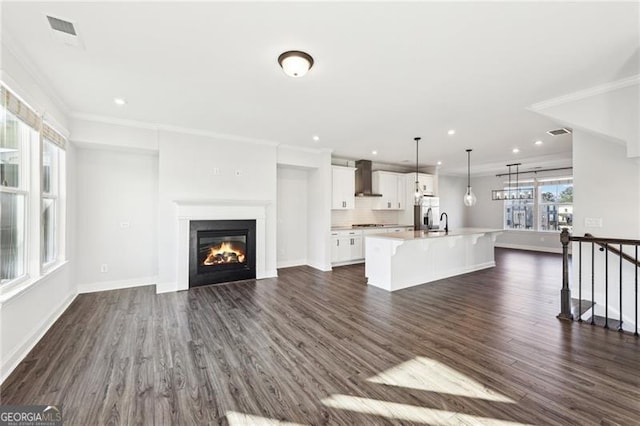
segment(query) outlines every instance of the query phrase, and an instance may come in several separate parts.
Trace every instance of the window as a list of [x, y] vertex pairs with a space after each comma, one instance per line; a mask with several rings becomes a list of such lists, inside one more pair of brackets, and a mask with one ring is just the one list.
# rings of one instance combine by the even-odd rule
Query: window
[[58, 227], [56, 222], [57, 218], [57, 207], [59, 192], [59, 169], [60, 149], [54, 144], [45, 138], [43, 142], [42, 161], [42, 213], [41, 217], [42, 239], [42, 247], [41, 256], [43, 265], [48, 265], [57, 260], [57, 244], [56, 240]]
[[572, 181], [562, 181], [540, 182], [539, 189], [539, 220], [540, 218], [539, 229], [542, 231], [560, 231], [563, 227], [568, 227], [570, 232], [572, 230], [573, 210], [573, 185]]
[[6, 101], [6, 96], [2, 96], [3, 101], [0, 107], [0, 284], [20, 277], [26, 274], [26, 232], [29, 179], [29, 149], [37, 140], [37, 132], [9, 110]]
[[[534, 200], [523, 195], [534, 191], [534, 187], [520, 187], [519, 194], [506, 192], [507, 194], [511, 194], [510, 199], [504, 201], [505, 205], [504, 212], [505, 212], [504, 223], [504, 228], [507, 229], [530, 230], [534, 229]], [[520, 193], [524, 196], [519, 197]]]
[[[573, 215], [573, 183], [572, 178], [564, 178], [560, 179], [534, 179], [530, 186], [521, 186], [519, 193], [527, 195], [520, 198], [515, 194], [504, 201], [504, 229], [540, 231], [559, 231], [565, 227], [572, 231]], [[507, 187], [504, 188], [505, 194], [510, 194]]]
[[4, 289], [12, 288], [8, 283], [22, 282], [27, 277], [38, 278], [42, 270], [37, 267], [39, 259], [45, 268], [57, 262], [64, 255], [64, 168], [65, 164], [64, 147], [66, 141], [62, 135], [46, 124], [36, 112], [0, 83], [0, 282]]

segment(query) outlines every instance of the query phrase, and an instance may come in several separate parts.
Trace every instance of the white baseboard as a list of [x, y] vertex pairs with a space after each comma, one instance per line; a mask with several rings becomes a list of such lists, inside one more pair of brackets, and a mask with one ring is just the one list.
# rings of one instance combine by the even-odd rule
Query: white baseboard
[[158, 294], [174, 292], [186, 290], [186, 289], [177, 290], [177, 283], [175, 282], [166, 282], [162, 283], [156, 283], [156, 294]]
[[496, 242], [494, 247], [522, 250], [535, 251], [553, 253], [562, 253], [562, 247], [548, 247], [540, 246], [524, 245], [505, 243], [500, 243]]
[[358, 264], [365, 263], [365, 259], [355, 259], [357, 260], [353, 260], [341, 262], [337, 262], [332, 264], [332, 267], [336, 267], [343, 266]]
[[16, 348], [6, 359], [3, 359], [0, 365], [0, 384], [4, 382], [5, 380], [40, 340], [49, 329], [66, 310], [75, 299], [78, 293], [73, 291], [65, 299], [49, 316], [42, 321], [38, 327], [30, 336], [26, 336], [23, 343]]
[[93, 283], [79, 284], [78, 287], [78, 293], [82, 294], [87, 293], [120, 289], [154, 285], [157, 283], [157, 277], [144, 277], [140, 278], [128, 279], [125, 280], [109, 281]]
[[283, 261], [277, 262], [277, 267], [278, 269], [291, 267], [307, 265], [307, 260], [305, 259], [299, 259], [297, 260]]
[[272, 278], [276, 278], [278, 277], [278, 273], [276, 268], [275, 270], [270, 270], [265, 271], [264, 275], [257, 277], [257, 279]]
[[324, 272], [328, 272], [332, 270], [332, 268], [331, 264], [321, 264], [313, 262], [307, 262], [307, 265], [317, 270]]

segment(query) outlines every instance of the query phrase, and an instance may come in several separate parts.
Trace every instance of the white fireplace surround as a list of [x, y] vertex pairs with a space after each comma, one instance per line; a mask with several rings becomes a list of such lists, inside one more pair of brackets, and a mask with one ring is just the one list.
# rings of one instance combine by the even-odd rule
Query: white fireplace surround
[[185, 290], [189, 289], [189, 253], [190, 221], [201, 220], [256, 220], [256, 279], [271, 277], [267, 274], [266, 265], [266, 234], [265, 230], [266, 214], [266, 208], [270, 201], [260, 200], [173, 200], [177, 207], [178, 233], [178, 248], [177, 279], [175, 291]]

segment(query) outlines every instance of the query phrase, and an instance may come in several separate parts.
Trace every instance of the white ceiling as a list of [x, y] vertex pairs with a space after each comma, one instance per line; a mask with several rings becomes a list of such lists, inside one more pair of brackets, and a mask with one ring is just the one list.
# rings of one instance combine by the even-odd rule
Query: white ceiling
[[[473, 148], [472, 168], [502, 167], [513, 160], [523, 160], [523, 168], [567, 162], [571, 155], [571, 136], [552, 137], [543, 133], [558, 124], [525, 109], [534, 103], [639, 73], [639, 6], [637, 2], [474, 2], [345, 3], [337, 2], [262, 2], [128, 3], [104, 2], [40, 3], [2, 2], [2, 29], [15, 48], [24, 52], [67, 105], [70, 112], [186, 127], [301, 146], [332, 148], [337, 156], [396, 163], [415, 162], [414, 136], [422, 136], [420, 163], [432, 164], [441, 159], [443, 173], [466, 171], [466, 148]], [[305, 78], [295, 79], [285, 76], [277, 63], [278, 54], [290, 49], [303, 50], [314, 56], [315, 65]], [[44, 14], [75, 22], [85, 48], [68, 47], [52, 36]], [[125, 107], [116, 107], [113, 97], [124, 97], [128, 103]], [[541, 147], [532, 145], [537, 138], [545, 141]], [[457, 129], [454, 136], [446, 135], [449, 128]], [[315, 133], [322, 139], [316, 143], [311, 138]], [[522, 151], [516, 155], [510, 151], [516, 146]]]

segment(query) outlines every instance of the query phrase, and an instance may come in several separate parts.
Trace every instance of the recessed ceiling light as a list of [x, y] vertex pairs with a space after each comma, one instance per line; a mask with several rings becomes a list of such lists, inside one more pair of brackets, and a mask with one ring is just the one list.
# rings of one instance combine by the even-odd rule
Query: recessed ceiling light
[[455, 129], [451, 129], [447, 131], [448, 135], [454, 135], [456, 133]]
[[437, 161], [437, 165], [442, 165], [442, 161]]
[[543, 141], [541, 140], [537, 140], [536, 142], [535, 140], [535, 145], [542, 145], [543, 143]]
[[375, 150], [373, 150], [372, 153], [373, 155], [377, 155], [377, 151]]
[[114, 98], [114, 103], [119, 106], [122, 106], [127, 104], [126, 100], [122, 98]]
[[316, 142], [320, 140], [318, 139], [320, 139], [318, 135], [315, 135], [311, 138], [314, 139], [312, 140]]
[[515, 148], [511, 151], [514, 153], [518, 153], [521, 151], [517, 148]]

